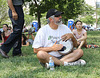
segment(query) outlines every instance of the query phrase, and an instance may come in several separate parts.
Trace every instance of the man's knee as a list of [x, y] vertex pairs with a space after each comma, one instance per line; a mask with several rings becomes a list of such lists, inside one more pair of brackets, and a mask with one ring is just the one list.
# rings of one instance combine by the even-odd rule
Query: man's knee
[[82, 49], [78, 49], [78, 52], [79, 56], [83, 56], [83, 50]]
[[78, 49], [74, 52], [77, 52], [75, 53], [81, 57], [82, 55], [83, 57], [83, 50], [82, 49]]
[[44, 51], [39, 51], [37, 54], [37, 58], [40, 59], [45, 59], [45, 55], [46, 56]]

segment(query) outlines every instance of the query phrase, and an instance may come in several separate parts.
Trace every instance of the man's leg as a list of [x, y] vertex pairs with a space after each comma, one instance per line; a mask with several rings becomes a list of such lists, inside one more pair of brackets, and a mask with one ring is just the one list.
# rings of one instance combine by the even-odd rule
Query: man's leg
[[54, 61], [55, 65], [64, 65], [64, 62], [60, 60], [55, 57], [53, 57], [53, 56], [48, 54], [47, 52], [43, 51], [39, 51], [37, 54], [37, 58], [38, 58], [40, 62], [44, 63], [48, 63], [49, 61], [49, 59], [51, 56]]
[[17, 41], [16, 41], [13, 47], [13, 52], [12, 54], [13, 56], [20, 55], [18, 56], [22, 55], [21, 48], [21, 34], [19, 38]]
[[81, 49], [77, 49], [73, 51], [73, 52], [66, 55], [61, 59], [60, 60], [64, 62], [72, 62], [77, 60], [83, 56], [83, 50]]
[[[78, 49], [76, 50], [75, 50], [71, 53], [66, 55], [61, 59], [60, 60], [55, 57], [54, 57], [50, 55], [46, 52], [42, 51], [39, 51], [37, 54], [37, 58], [38, 58], [40, 62], [44, 63], [48, 63], [49, 61], [49, 57], [52, 57], [54, 61], [55, 65], [65, 65], [63, 66], [70, 65], [84, 65], [87, 63], [85, 61], [81, 59], [79, 60], [79, 58], [83, 56], [83, 50], [79, 49]], [[78, 61], [76, 61], [77, 59]]]
[[13, 30], [13, 34], [12, 32], [11, 34], [6, 41], [1, 47], [2, 50], [6, 53], [8, 53], [13, 46], [17, 40], [19, 36], [20, 32], [19, 34], [20, 30], [18, 27], [17, 29], [17, 26], [15, 26], [16, 28]]
[[[5, 53], [8, 53], [13, 46], [19, 38], [22, 32], [23, 24], [24, 24], [24, 14], [23, 13], [22, 7], [16, 6], [15, 9], [19, 16], [18, 20], [15, 20], [12, 18], [12, 13], [11, 10], [9, 9], [9, 16], [11, 20], [13, 25], [13, 33], [11, 33], [11, 35], [8, 38], [5, 43], [1, 46], [1, 48]], [[19, 19], [21, 19], [19, 20]], [[22, 20], [20, 21], [20, 20]], [[19, 13], [20, 12], [20, 13]], [[22, 21], [22, 22], [21, 22]]]
[[13, 47], [13, 55], [12, 53], [13, 56], [20, 55], [22, 54], [21, 49], [21, 45], [22, 47], [21, 43], [22, 31], [24, 24], [24, 17], [23, 10], [21, 6], [17, 7], [15, 7], [18, 14], [19, 14], [18, 17], [19, 15], [18, 23], [17, 23], [19, 27], [20, 30], [19, 35]]

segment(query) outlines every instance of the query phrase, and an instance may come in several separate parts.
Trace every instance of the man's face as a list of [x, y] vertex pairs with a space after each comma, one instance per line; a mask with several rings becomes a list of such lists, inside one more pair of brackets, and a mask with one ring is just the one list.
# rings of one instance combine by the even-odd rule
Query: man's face
[[58, 25], [62, 24], [62, 16], [60, 15], [55, 17], [54, 16], [53, 20], [56, 25]]

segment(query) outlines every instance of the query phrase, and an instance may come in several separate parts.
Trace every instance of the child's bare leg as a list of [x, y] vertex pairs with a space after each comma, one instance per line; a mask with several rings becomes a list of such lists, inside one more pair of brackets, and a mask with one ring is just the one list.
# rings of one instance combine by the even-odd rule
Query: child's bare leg
[[79, 45], [78, 49], [82, 49], [81, 48], [85, 43], [87, 41], [81, 41], [80, 45]]

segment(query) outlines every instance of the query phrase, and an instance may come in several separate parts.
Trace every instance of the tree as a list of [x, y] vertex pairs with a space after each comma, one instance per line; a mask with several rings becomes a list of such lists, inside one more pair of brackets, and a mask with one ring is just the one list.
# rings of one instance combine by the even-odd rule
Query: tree
[[74, 18], [83, 12], [84, 2], [84, 0], [25, 0], [25, 1], [30, 3], [29, 7], [30, 5], [30, 14], [33, 15], [37, 16], [38, 18], [39, 28], [41, 27], [40, 18], [43, 16], [41, 15], [49, 10], [47, 9], [54, 8], [64, 12], [65, 13], [64, 16], [64, 20], [66, 21], [71, 18], [71, 19]]
[[95, 18], [92, 17], [94, 16], [87, 16], [89, 15], [85, 16], [87, 17], [81, 18], [81, 21], [89, 25], [90, 24], [94, 24], [95, 22]]
[[68, 20], [69, 19], [76, 19], [74, 18], [79, 17], [77, 16], [83, 12], [83, 8], [85, 3], [84, 4], [84, 0], [60, 0], [60, 2], [58, 1], [59, 2], [58, 5], [59, 10], [64, 11], [64, 16], [63, 17], [65, 22], [64, 22], [65, 24]]
[[89, 15], [93, 15], [95, 12], [95, 8], [90, 5], [86, 4], [84, 4], [83, 11], [81, 14], [83, 16]]
[[99, 26], [100, 28], [100, 8], [98, 8], [97, 10], [97, 14], [98, 20], [97, 18], [97, 23]]
[[83, 11], [80, 16], [81, 21], [89, 25], [90, 24], [94, 24], [96, 20], [94, 17], [95, 9], [95, 8], [87, 4], [84, 4]]
[[28, 25], [30, 25], [30, 24], [33, 20], [33, 16], [26, 14], [24, 16], [25, 23], [23, 23], [27, 26]]
[[7, 13], [8, 9], [8, 8], [6, 0], [0, 0], [0, 24], [3, 24], [1, 23], [8, 19], [8, 11]]

